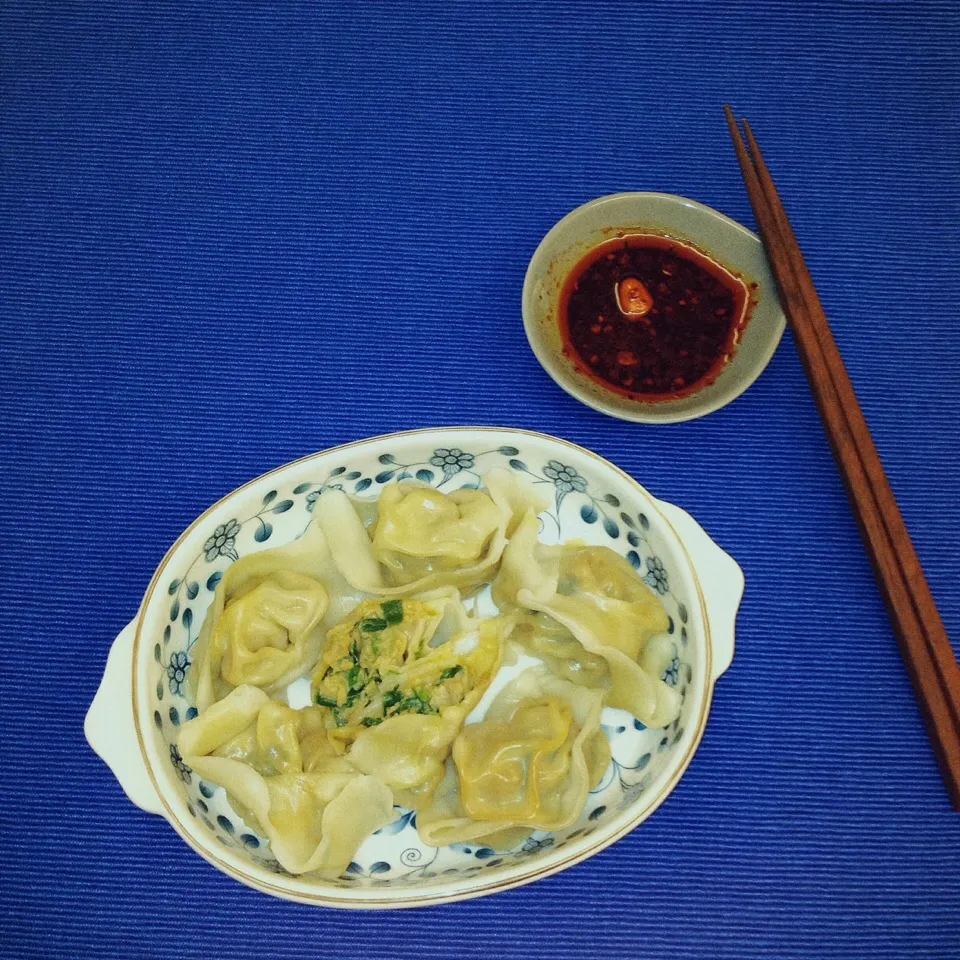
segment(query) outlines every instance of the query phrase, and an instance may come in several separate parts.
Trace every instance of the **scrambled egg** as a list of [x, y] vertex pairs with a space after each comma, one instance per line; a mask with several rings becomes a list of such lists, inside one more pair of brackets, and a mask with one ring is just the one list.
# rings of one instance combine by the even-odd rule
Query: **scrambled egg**
[[328, 632], [324, 650], [312, 680], [312, 699], [325, 713], [325, 721], [332, 741], [346, 747], [363, 728], [374, 726], [401, 714], [438, 714], [443, 707], [460, 703], [479, 679], [471, 675], [471, 662], [461, 641], [451, 641], [438, 646], [430, 646], [444, 613], [438, 604], [416, 599], [365, 600], [347, 617]]

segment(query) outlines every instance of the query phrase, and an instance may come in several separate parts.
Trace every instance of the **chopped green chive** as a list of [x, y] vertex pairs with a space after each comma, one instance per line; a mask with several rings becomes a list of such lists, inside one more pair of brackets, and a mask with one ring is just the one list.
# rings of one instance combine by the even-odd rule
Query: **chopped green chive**
[[401, 623], [404, 617], [402, 601], [398, 600], [392, 600], [382, 603], [383, 617], [387, 624], [393, 625]]
[[385, 709], [392, 709], [392, 715], [409, 712], [420, 714], [438, 714], [439, 710], [431, 704], [428, 691], [419, 688], [411, 695], [404, 698], [398, 691], [390, 691], [398, 695], [388, 703], [385, 695]]
[[315, 704], [325, 707], [334, 709], [338, 707], [337, 701], [333, 699], [320, 694], [315, 695]]
[[459, 664], [455, 666], [447, 668], [441, 673], [437, 682], [440, 683], [448, 679], [450, 679], [463, 672], [463, 666]]
[[362, 632], [367, 633], [379, 632], [385, 629], [388, 625], [387, 620], [379, 618], [367, 618], [360, 621], [359, 625]]
[[382, 723], [384, 718], [366, 717], [361, 720], [362, 725], [365, 727], [370, 727], [378, 725]]

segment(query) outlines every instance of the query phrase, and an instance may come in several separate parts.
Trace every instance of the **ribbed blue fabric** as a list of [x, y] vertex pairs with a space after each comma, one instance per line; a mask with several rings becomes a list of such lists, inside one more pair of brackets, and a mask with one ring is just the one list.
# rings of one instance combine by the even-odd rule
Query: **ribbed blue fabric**
[[[958, 425], [960, 374], [960, 5], [944, 3], [730, 3], [127, 4], [3, 4], [0, 10], [0, 417], [0, 818], [0, 955], [12, 958], [472, 958], [955, 958], [960, 955], [960, 816], [951, 810], [790, 338], [743, 398], [704, 420], [665, 428], [606, 419], [566, 396], [542, 372], [525, 343], [519, 308], [523, 271], [542, 234], [562, 215], [588, 198], [632, 188], [689, 195], [753, 225], [720, 107], [725, 100], [751, 118], [788, 207], [948, 627], [960, 638]], [[241, 887], [198, 859], [161, 819], [138, 812], [84, 742], [81, 725], [113, 637], [133, 615], [155, 564], [183, 528], [212, 501], [267, 468], [339, 442], [402, 428], [461, 423], [516, 425], [556, 434], [597, 450], [694, 515], [742, 563], [748, 579], [733, 670], [720, 683], [708, 732], [693, 765], [664, 807], [643, 827], [593, 860], [536, 885], [476, 902], [395, 914], [351, 914], [281, 903]]]

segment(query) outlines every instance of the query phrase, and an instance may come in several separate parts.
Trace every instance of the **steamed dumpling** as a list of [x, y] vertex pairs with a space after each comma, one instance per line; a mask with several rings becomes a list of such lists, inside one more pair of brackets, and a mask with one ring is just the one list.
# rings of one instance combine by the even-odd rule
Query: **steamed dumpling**
[[602, 701], [600, 694], [556, 677], [544, 665], [525, 670], [498, 695], [483, 721], [466, 726], [453, 745], [453, 758], [430, 806], [419, 814], [418, 829], [426, 842], [436, 845], [480, 840], [504, 848], [535, 829], [554, 830], [569, 826], [577, 820], [583, 810], [589, 790], [600, 781], [610, 759], [609, 747], [599, 724]]
[[271, 700], [263, 691], [251, 686], [240, 686], [204, 713], [180, 727], [179, 747], [185, 762], [201, 776], [224, 787], [237, 810], [267, 837], [280, 864], [291, 873], [317, 873], [327, 878], [341, 875], [365, 837], [392, 819], [393, 799], [391, 791], [378, 779], [361, 774], [345, 760], [329, 753], [305, 765], [304, 755], [312, 752], [310, 742], [316, 724], [308, 711], [295, 711]]
[[360, 771], [378, 776], [393, 790], [399, 803], [418, 809], [430, 800], [444, 773], [444, 763], [465, 720], [479, 701], [500, 665], [504, 641], [513, 626], [512, 620], [500, 617], [484, 619], [459, 636], [407, 664], [394, 678], [396, 685], [383, 691], [384, 720], [360, 730], [349, 753], [350, 760]]
[[355, 504], [340, 490], [326, 490], [316, 503], [316, 520], [326, 534], [336, 563], [345, 578], [358, 590], [382, 596], [403, 596], [446, 585], [468, 590], [494, 578], [505, 545], [527, 511], [541, 511], [546, 505], [527, 477], [509, 470], [491, 470], [484, 478], [484, 490], [457, 490], [447, 494], [412, 481], [386, 487], [377, 506], [377, 516], [371, 521], [372, 537]]
[[479, 561], [502, 521], [502, 511], [485, 491], [460, 488], [447, 494], [428, 486], [396, 484], [385, 488], [380, 496], [373, 545], [374, 556], [385, 568], [394, 583], [404, 585], [423, 579], [433, 573], [447, 572], [474, 565]]
[[575, 638], [588, 653], [602, 656], [608, 663], [611, 685], [606, 705], [627, 710], [649, 727], [667, 726], [679, 713], [681, 699], [676, 691], [661, 680], [662, 671], [673, 657], [673, 642], [663, 636], [670, 622], [659, 598], [646, 585], [626, 559], [608, 548], [573, 543], [547, 549], [537, 543], [534, 518], [528, 514], [505, 551], [501, 570], [494, 584], [494, 595], [502, 605], [512, 604], [549, 615]]
[[333, 562], [323, 532], [312, 525], [300, 539], [282, 548], [269, 549], [240, 558], [227, 569], [218, 586], [201, 630], [193, 657], [195, 666], [189, 675], [189, 687], [201, 712], [225, 696], [235, 687], [248, 683], [275, 694], [304, 674], [315, 664], [327, 625], [361, 601], [364, 595], [346, 582]]
[[223, 654], [219, 668], [223, 680], [234, 687], [247, 683], [263, 687], [281, 687], [300, 671], [309, 659], [316, 629], [321, 622], [327, 605], [327, 594], [322, 584], [306, 575], [280, 569], [243, 592], [235, 594], [226, 602], [215, 630], [215, 642], [222, 642]]
[[308, 576], [285, 570], [278, 570], [244, 584], [244, 589], [231, 594], [227, 585], [219, 612], [213, 607], [201, 633], [203, 644], [199, 649], [197, 707], [204, 709], [236, 687], [247, 683], [276, 693], [306, 671], [316, 658], [322, 638], [322, 619], [327, 606], [327, 594], [322, 584]]
[[523, 824], [534, 823], [543, 816], [545, 806], [566, 781], [570, 772], [574, 728], [572, 711], [568, 703], [556, 696], [542, 696], [521, 702], [502, 722], [491, 721], [469, 725], [457, 740], [454, 759], [459, 774], [462, 804], [467, 816], [476, 821], [507, 820]]
[[599, 654], [608, 662], [612, 686], [606, 704], [627, 710], [649, 727], [663, 727], [671, 723], [679, 713], [681, 702], [678, 692], [661, 679], [662, 672], [674, 655], [674, 644], [665, 636], [669, 621], [661, 602], [637, 574], [625, 558], [606, 547], [576, 547], [561, 559], [557, 593], [548, 601], [539, 603], [523, 590], [518, 595], [519, 601], [548, 614], [571, 631], [588, 652]]
[[502, 644], [513, 622], [498, 618], [476, 621], [466, 616], [455, 590], [420, 597], [366, 602], [330, 631], [312, 683], [314, 704], [324, 717], [331, 741], [338, 750], [348, 749], [351, 763], [364, 772], [378, 775], [409, 806], [419, 806], [430, 795], [442, 776], [443, 762], [462, 723], [482, 695], [500, 664]]
[[412, 598], [364, 601], [345, 618], [329, 630], [313, 675], [311, 687], [313, 701], [321, 709], [334, 740], [342, 744], [351, 743], [360, 730], [369, 727], [398, 712], [430, 712], [429, 703], [417, 699], [416, 689], [438, 680], [433, 675], [421, 676], [417, 682], [411, 676], [424, 674], [425, 665], [439, 674], [456, 665], [454, 649], [445, 642], [475, 624], [467, 615], [455, 590], [447, 589]]

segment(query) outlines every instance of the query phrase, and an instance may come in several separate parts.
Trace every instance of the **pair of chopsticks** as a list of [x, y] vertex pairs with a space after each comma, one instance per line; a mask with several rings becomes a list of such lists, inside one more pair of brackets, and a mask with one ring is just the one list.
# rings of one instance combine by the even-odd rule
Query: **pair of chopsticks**
[[729, 105], [724, 109], [747, 189], [800, 357], [871, 561], [947, 787], [955, 808], [960, 811], [960, 668], [886, 475], [797, 241], [749, 123], [743, 119], [746, 144]]

